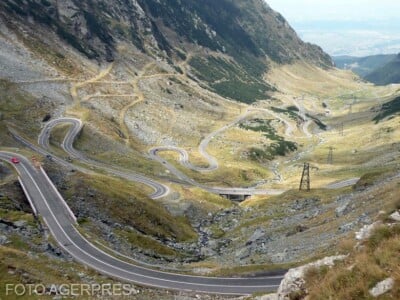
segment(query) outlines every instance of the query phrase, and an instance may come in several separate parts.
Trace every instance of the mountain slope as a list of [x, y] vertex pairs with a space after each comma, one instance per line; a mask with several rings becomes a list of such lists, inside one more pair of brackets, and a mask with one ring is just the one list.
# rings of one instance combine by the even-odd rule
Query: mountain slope
[[396, 56], [396, 57], [386, 64], [379, 68], [378, 68], [366, 76], [365, 75], [365, 79], [378, 85], [385, 85], [395, 83], [400, 83], [400, 54]]
[[[319, 47], [303, 43], [282, 17], [259, 0], [63, 0], [2, 0], [0, 7], [0, 146], [39, 159], [80, 221], [79, 228], [88, 238], [144, 263], [191, 273], [229, 276], [262, 272], [337, 251], [338, 240], [371, 220], [398, 191], [397, 181], [383, 196], [380, 183], [372, 196], [348, 188], [334, 190], [320, 189], [333, 182], [340, 183], [372, 171], [390, 171], [399, 164], [397, 100], [378, 107], [375, 99], [391, 100], [396, 87], [379, 88], [359, 81], [353, 73], [331, 68], [331, 60]], [[45, 121], [61, 117], [77, 117], [85, 124], [73, 147], [89, 159], [122, 171], [142, 174], [168, 186], [171, 194], [154, 202], [146, 196], [152, 191], [142, 184], [115, 177], [66, 153], [62, 146], [68, 128], [62, 125], [52, 130], [50, 140], [51, 157], [45, 157], [26, 148], [9, 134], [11, 129], [35, 145]], [[13, 223], [32, 216], [16, 214], [24, 198], [12, 168], [0, 166], [0, 218], [7, 221], [1, 225], [0, 240], [11, 240], [9, 247], [24, 253], [32, 249], [31, 243], [42, 237], [38, 253], [47, 247], [47, 236], [39, 232], [32, 236], [28, 229], [21, 229]], [[264, 195], [251, 197], [240, 205], [192, 184], [190, 179], [208, 187], [276, 189], [294, 189], [274, 198]], [[48, 271], [37, 264], [18, 273], [11, 268], [21, 267], [20, 256], [13, 258], [6, 252], [7, 261], [0, 264], [0, 274], [14, 275], [12, 283], [24, 280], [20, 275], [33, 269], [42, 274]], [[298, 186], [304, 161], [312, 164], [312, 192], [298, 192]], [[149, 149], [180, 148], [197, 169], [180, 163], [175, 151], [159, 151], [160, 161], [152, 160]], [[57, 165], [55, 156], [72, 160], [73, 165], [86, 167], [89, 173]], [[199, 172], [210, 164], [204, 152], [217, 159], [219, 168], [211, 172]], [[326, 162], [330, 145], [335, 148], [332, 165]], [[165, 293], [150, 299], [173, 299], [174, 295]], [[182, 177], [166, 168], [167, 162], [182, 173]], [[74, 277], [73, 282], [95, 282], [90, 279]], [[36, 276], [30, 282], [52, 283]], [[368, 175], [360, 188], [370, 183]], [[59, 268], [60, 277], [69, 273]], [[380, 119], [376, 124], [371, 120], [376, 116]], [[62, 263], [69, 259], [57, 257]]]
[[[121, 0], [110, 2], [99, 0], [86, 0], [82, 1], [70, 0], [61, 2], [52, 0], [39, 1], [35, 0], [7, 0], [1, 2], [2, 17], [10, 21], [16, 21], [28, 25], [34, 23], [54, 32], [72, 46], [91, 58], [113, 58], [116, 42], [121, 39], [127, 40], [144, 49], [147, 43], [162, 50], [171, 52], [175, 46], [174, 36], [182, 40], [209, 48], [211, 50], [225, 52], [234, 57], [245, 54], [260, 57], [266, 55], [275, 62], [282, 63], [288, 63], [298, 58], [305, 58], [322, 65], [331, 65], [330, 58], [319, 47], [304, 43], [299, 38], [283, 17], [269, 8], [264, 2], [259, 0], [243, 1], [222, 0], [217, 2], [208, 0], [201, 1], [189, 0], [182, 1], [178, 0], [163, 1], [149, 0]], [[152, 37], [156, 42], [151, 42]]]
[[363, 57], [345, 56], [339, 56], [333, 57], [334, 62], [337, 67], [341, 69], [351, 70], [362, 77], [366, 76], [375, 70], [385, 65], [394, 59], [397, 56], [394, 54], [390, 55], [376, 55]]
[[[44, 43], [46, 47], [55, 49], [58, 56], [64, 55], [60, 49], [60, 44], [66, 44], [88, 58], [100, 61], [114, 61], [118, 56], [118, 45], [122, 42], [132, 45], [147, 55], [167, 60], [172, 65], [186, 58], [193, 50], [206, 49], [212, 52], [195, 55], [191, 65], [195, 70], [194, 75], [211, 89], [223, 96], [246, 102], [268, 98], [268, 92], [275, 89], [261, 78], [268, 69], [269, 62], [286, 64], [301, 60], [323, 67], [332, 67], [331, 58], [317, 46], [302, 42], [294, 31], [280, 14], [274, 11], [261, 0], [243, 1], [223, 0], [219, 1], [171, 0], [119, 0], [110, 2], [101, 0], [69, 0], [65, 1], [47, 0], [5, 0], [0, 3], [0, 17], [15, 30], [29, 35]], [[203, 69], [204, 65], [215, 68], [219, 76], [210, 79]], [[213, 59], [216, 52], [224, 56], [217, 61]], [[60, 43], [54, 47], [54, 38]], [[196, 56], [203, 57], [196, 61]]]

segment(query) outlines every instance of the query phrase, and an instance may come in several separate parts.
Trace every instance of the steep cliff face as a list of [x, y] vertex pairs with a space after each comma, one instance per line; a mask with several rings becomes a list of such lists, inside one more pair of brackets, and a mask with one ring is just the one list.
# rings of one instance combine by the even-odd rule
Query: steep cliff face
[[212, 50], [224, 52], [234, 57], [243, 55], [258, 57], [266, 56], [279, 63], [287, 63], [297, 59], [303, 58], [321, 65], [331, 66], [330, 59], [319, 47], [303, 43], [281, 15], [271, 9], [261, 0], [222, 0], [218, 1], [206, 0], [118, 0], [114, 1], [94, 0], [68, 0], [64, 1], [50, 0], [5, 0], [0, 3], [2, 18], [24, 24], [33, 29], [32, 24], [39, 25], [54, 33], [70, 45], [91, 58], [112, 59], [117, 41], [126, 39], [143, 50], [147, 47], [157, 48], [171, 54], [176, 46], [176, 37], [180, 42], [184, 41], [206, 47]]
[[286, 21], [280, 14], [274, 11], [262, 0], [253, 0], [249, 1], [239, 0], [223, 0], [219, 1], [205, 0], [201, 1], [191, 0], [182, 1], [182, 0], [163, 1], [153, 0], [138, 0], [151, 18], [160, 21], [180, 36], [190, 42], [218, 51], [225, 52], [235, 57], [245, 54], [257, 57], [267, 56], [274, 61], [280, 63], [287, 63], [299, 58], [306, 58], [318, 63], [330, 65], [330, 59], [317, 47], [303, 43]]
[[[90, 59], [101, 61], [113, 61], [118, 56], [117, 45], [122, 42], [132, 45], [153, 58], [166, 59], [172, 65], [187, 58], [190, 52], [197, 49], [203, 50], [201, 55], [193, 55], [190, 61], [194, 76], [214, 91], [223, 96], [246, 102], [250, 102], [266, 98], [266, 93], [274, 88], [263, 80], [263, 76], [269, 67], [269, 63], [286, 64], [301, 60], [323, 67], [333, 66], [330, 57], [317, 46], [302, 42], [283, 17], [272, 9], [262, 0], [117, 0], [113, 1], [97, 0], [5, 0], [0, 3], [0, 17], [13, 27], [41, 41], [45, 40], [49, 48], [56, 48], [51, 41], [56, 37], [63, 44], [67, 45]], [[214, 58], [219, 52], [223, 58]], [[210, 69], [216, 75], [210, 77]]]

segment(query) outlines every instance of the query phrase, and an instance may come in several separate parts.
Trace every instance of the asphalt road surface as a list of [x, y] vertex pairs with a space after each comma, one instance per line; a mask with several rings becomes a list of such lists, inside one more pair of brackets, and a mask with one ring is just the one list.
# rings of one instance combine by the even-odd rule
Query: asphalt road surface
[[[150, 186], [155, 192], [150, 197], [154, 199], [166, 196], [169, 192], [169, 188], [165, 185], [155, 180], [128, 170], [113, 167], [101, 162], [88, 158], [83, 154], [75, 149], [73, 144], [83, 127], [81, 120], [73, 118], [59, 118], [46, 123], [41, 132], [38, 138], [38, 144], [43, 148], [48, 150], [50, 135], [53, 128], [58, 125], [67, 123], [72, 125], [66, 135], [61, 146], [66, 153], [71, 157], [80, 161], [88, 165], [97, 167], [104, 170], [109, 173], [123, 178]], [[199, 168], [190, 164], [188, 154], [185, 150], [174, 147], [160, 147], [151, 149], [149, 153], [151, 159], [159, 162], [180, 180], [188, 184], [199, 187], [215, 194], [240, 195], [279, 195], [286, 190], [268, 189], [244, 188], [235, 188], [209, 187], [198, 183], [177, 169], [165, 160], [158, 156], [158, 152], [163, 151], [172, 150], [176, 151], [180, 154], [182, 163], [184, 166], [197, 171], [209, 171], [217, 169], [218, 165], [215, 158], [206, 153], [206, 148], [210, 140], [216, 135], [245, 118], [248, 114], [244, 114], [236, 120], [211, 134], [202, 141], [199, 147], [199, 150], [209, 162], [209, 168]], [[30, 145], [31, 149], [35, 145]], [[25, 144], [31, 144], [25, 141]]]
[[134, 265], [118, 259], [100, 250], [83, 237], [76, 229], [76, 220], [64, 200], [43, 170], [35, 168], [28, 159], [19, 154], [0, 151], [0, 159], [9, 162], [12, 157], [18, 157], [20, 163], [14, 165], [18, 173], [26, 195], [33, 206], [34, 211], [41, 216], [59, 245], [76, 260], [104, 274], [117, 279], [146, 286], [184, 291], [192, 291], [217, 294], [224, 294], [245, 295], [257, 292], [271, 291], [276, 290], [280, 283], [283, 272], [269, 276], [240, 278], [228, 278], [206, 277], [185, 275], [153, 270], [149, 268]]
[[353, 178], [345, 180], [332, 183], [329, 184], [325, 187], [328, 189], [338, 189], [346, 187], [355, 185], [360, 179], [358, 176], [357, 178]]
[[150, 178], [128, 170], [120, 168], [118, 169], [104, 163], [90, 159], [74, 148], [73, 144], [83, 127], [81, 120], [73, 118], [60, 118], [48, 122], [42, 130], [38, 138], [38, 144], [42, 147], [48, 150], [49, 148], [49, 142], [51, 131], [55, 126], [66, 123], [72, 125], [66, 135], [61, 146], [63, 149], [71, 158], [76, 159], [88, 165], [97, 167], [109, 173], [131, 181], [138, 182], [148, 186], [155, 191], [149, 196], [153, 199], [157, 199], [166, 196], [169, 192], [169, 187]]
[[[168, 289], [181, 290], [220, 294], [246, 295], [256, 292], [264, 292], [276, 290], [282, 279], [284, 271], [261, 277], [229, 278], [206, 277], [185, 275], [165, 272], [125, 262], [110, 255], [99, 249], [83, 237], [76, 229], [77, 223], [74, 215], [43, 169], [37, 169], [24, 157], [18, 154], [0, 151], [0, 159], [9, 162], [12, 157], [19, 157], [20, 163], [14, 165], [18, 172], [20, 181], [26, 195], [35, 213], [41, 216], [59, 245], [76, 260], [104, 274], [117, 279], [142, 285]], [[82, 121], [68, 117], [47, 122], [38, 139], [39, 147], [18, 136], [15, 132], [11, 131], [15, 138], [35, 151], [45, 156], [51, 155], [52, 159], [63, 166], [79, 170], [86, 173], [94, 172], [81, 166], [77, 166], [48, 152], [51, 129], [62, 123], [68, 123], [72, 125], [62, 143], [62, 147], [71, 157], [88, 165], [100, 168], [111, 174], [115, 175], [150, 186], [154, 191], [151, 198], [159, 198], [167, 195], [169, 191], [168, 187], [152, 179], [130, 171], [116, 168], [88, 158], [73, 147], [73, 143], [82, 129]], [[177, 148], [153, 148], [150, 152], [150, 157], [160, 162], [178, 178], [182, 181], [217, 194], [243, 195], [280, 194], [285, 190], [264, 190], [252, 188], [230, 188], [208, 187], [198, 183], [181, 172], [158, 155], [159, 151], [173, 150], [179, 153], [181, 163], [188, 168], [199, 171], [210, 171], [219, 168], [216, 160], [206, 152], [206, 147], [215, 135], [243, 119], [247, 115], [243, 115], [236, 120], [210, 135], [204, 139], [199, 147], [200, 153], [208, 160], [209, 166], [205, 168], [196, 167], [190, 164], [187, 151]], [[326, 187], [335, 189], [354, 184], [359, 178], [354, 178], [331, 184]]]
[[[158, 147], [152, 148], [149, 152], [150, 158], [160, 163], [180, 180], [190, 185], [196, 186], [214, 194], [235, 195], [239, 196], [266, 195], [279, 195], [286, 191], [285, 189], [269, 189], [247, 188], [235, 187], [231, 188], [221, 187], [211, 187], [197, 182], [176, 168], [157, 154], [162, 151], [176, 151], [180, 156], [180, 161], [183, 166], [196, 171], [209, 171], [216, 170], [218, 166], [217, 160], [206, 152], [206, 148], [211, 140], [217, 135], [246, 118], [251, 113], [257, 111], [264, 111], [264, 109], [253, 109], [246, 112], [242, 115], [232, 122], [207, 136], [199, 145], [199, 151], [205, 158], [209, 162], [209, 166], [205, 168], [196, 167], [189, 162], [189, 155], [185, 150], [177, 147]], [[74, 148], [73, 144], [82, 129], [83, 125], [81, 120], [73, 118], [59, 118], [48, 122], [42, 130], [38, 138], [38, 142], [43, 148], [48, 149], [51, 130], [56, 126], [60, 124], [68, 123], [72, 125], [66, 135], [61, 146], [65, 152], [74, 158], [91, 166], [95, 166], [109, 173], [126, 179], [144, 184], [151, 187], [155, 192], [149, 196], [154, 199], [166, 196], [169, 192], [169, 188], [165, 185], [153, 179], [131, 171], [113, 167], [101, 162], [90, 159]], [[355, 184], [355, 179], [351, 179], [336, 183], [328, 188], [335, 189]]]

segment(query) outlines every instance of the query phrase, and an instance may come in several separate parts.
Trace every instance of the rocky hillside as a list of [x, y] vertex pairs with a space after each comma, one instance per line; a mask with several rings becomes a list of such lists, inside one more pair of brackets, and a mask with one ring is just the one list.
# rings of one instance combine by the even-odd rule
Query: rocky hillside
[[334, 62], [336, 67], [347, 70], [351, 70], [362, 77], [364, 77], [375, 71], [376, 69], [380, 68], [395, 59], [396, 55], [394, 54], [389, 54], [387, 55], [384, 54], [380, 55], [376, 55], [363, 57], [347, 56], [339, 56], [333, 57]]
[[[125, 43], [132, 45], [144, 53], [152, 57], [166, 60], [172, 65], [185, 60], [191, 52], [206, 49], [201, 55], [194, 55], [190, 62], [195, 71], [193, 75], [211, 89], [224, 96], [245, 102], [252, 102], [259, 99], [265, 99], [268, 91], [276, 89], [261, 79], [271, 63], [286, 64], [301, 60], [324, 67], [332, 67], [332, 60], [319, 47], [302, 42], [294, 31], [280, 14], [274, 11], [262, 0], [223, 0], [217, 1], [205, 0], [201, 1], [191, 0], [119, 0], [115, 1], [91, 0], [78, 1], [74, 0], [59, 1], [55, 0], [5, 0], [0, 3], [0, 18], [11, 28], [22, 35], [30, 37], [44, 44], [44, 48], [53, 48], [59, 59], [65, 57], [62, 48], [66, 46], [75, 50], [87, 58], [101, 62], [118, 59], [118, 45]], [[217, 52], [222, 56], [214, 59]], [[211, 67], [213, 76], [208, 73]], [[175, 66], [178, 72], [182, 70]]]
[[391, 61], [379, 68], [378, 68], [371, 73], [365, 77], [365, 79], [378, 85], [385, 85], [395, 83], [400, 83], [400, 54], [399, 54], [391, 60]]
[[400, 83], [400, 75], [399, 71], [400, 61], [400, 54], [390, 54], [388, 55], [378, 55], [363, 57], [359, 57], [343, 56], [333, 57], [334, 62], [337, 68], [348, 70], [351, 70], [366, 80], [373, 83], [377, 85], [383, 85]]
[[[394, 87], [378, 88], [360, 81], [351, 73], [332, 68], [332, 60], [320, 48], [301, 41], [282, 16], [260, 0], [2, 0], [0, 7], [0, 149], [19, 149], [26, 157], [37, 156], [78, 219], [80, 230], [86, 237], [127, 256], [167, 271], [172, 269], [187, 273], [229, 276], [263, 274], [266, 270], [286, 268], [339, 251], [338, 241], [360, 227], [369, 224], [398, 191], [397, 177], [388, 182], [371, 182], [379, 170], [385, 176], [399, 165], [398, 96]], [[53, 238], [41, 230], [41, 223], [33, 218], [11, 166], [0, 164], [0, 297], [2, 283], [39, 282], [48, 283], [65, 281], [65, 273], [74, 283], [104, 280], [90, 269], [85, 270], [57, 246]], [[147, 197], [151, 190], [139, 183], [108, 175], [96, 167], [73, 158], [71, 163], [89, 168], [89, 174], [55, 164], [55, 156], [71, 160], [61, 146], [68, 127], [60, 126], [51, 131], [50, 146], [53, 157], [44, 157], [25, 147], [10, 135], [12, 131], [35, 144], [46, 120], [66, 116], [80, 118], [85, 126], [73, 146], [84, 156], [114, 168], [146, 175], [169, 186], [171, 194], [155, 201]], [[205, 139], [210, 141], [205, 151], [217, 159], [219, 168], [211, 172], [200, 172], [179, 164], [176, 153], [165, 151], [159, 155], [186, 176], [205, 186], [292, 189], [279, 196], [258, 195], [239, 204], [182, 181], [161, 163], [149, 158], [149, 150], [155, 147], [179, 147], [189, 153], [190, 163], [206, 170], [209, 163], [198, 147]], [[304, 161], [312, 164], [312, 192], [299, 192], [298, 186]], [[138, 299], [184, 299], [184, 295], [140, 288]], [[360, 189], [348, 187], [330, 190], [323, 188], [332, 182], [336, 183], [364, 175]], [[329, 146], [335, 146], [333, 164], [326, 164]], [[376, 98], [391, 102], [377, 106]]]

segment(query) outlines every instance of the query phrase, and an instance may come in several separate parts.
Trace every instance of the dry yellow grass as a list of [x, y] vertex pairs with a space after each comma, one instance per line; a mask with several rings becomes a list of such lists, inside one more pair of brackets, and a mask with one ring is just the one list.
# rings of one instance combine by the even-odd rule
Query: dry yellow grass
[[376, 229], [374, 233], [363, 247], [359, 247], [343, 262], [338, 264], [332, 268], [312, 269], [308, 272], [306, 280], [308, 287], [310, 300], [317, 299], [373, 299], [369, 294], [369, 290], [379, 282], [389, 277], [395, 278], [395, 287], [380, 299], [400, 299], [400, 293], [399, 285], [400, 263], [399, 253], [400, 249], [400, 226], [398, 225], [391, 227], [385, 225]]
[[216, 211], [228, 208], [234, 205], [232, 202], [218, 195], [212, 194], [206, 191], [199, 188], [191, 187], [192, 188], [178, 186], [174, 186], [174, 189], [180, 193], [180, 197], [181, 201], [196, 203], [196, 204], [201, 206], [204, 211]]
[[[180, 74], [174, 74], [147, 61], [143, 64], [142, 71], [125, 70], [118, 62], [78, 85], [77, 96], [94, 96], [90, 101], [97, 106], [101, 104], [112, 114], [101, 116], [98, 111], [92, 111], [86, 108], [70, 109], [69, 113], [82, 118], [100, 133], [122, 143], [126, 139], [130, 129], [125, 125], [121, 127], [121, 111], [127, 120], [140, 119], [153, 128], [155, 133], [154, 141], [151, 147], [163, 144], [170, 139], [190, 152], [191, 163], [205, 167], [207, 163], [197, 151], [197, 146], [204, 137], [232, 121], [245, 110], [246, 106], [228, 101], [201, 88]], [[325, 70], [303, 63], [298, 63], [293, 65], [275, 66], [266, 77], [278, 86], [280, 91], [273, 96], [278, 100], [270, 105], [279, 106], [291, 106], [300, 104], [308, 110], [320, 114], [324, 119], [325, 109], [321, 103], [326, 103], [331, 112], [326, 122], [333, 127], [345, 121], [344, 137], [339, 136], [336, 130], [321, 133], [319, 137], [307, 138], [288, 116], [280, 115], [294, 125], [293, 138], [287, 138], [298, 143], [300, 152], [304, 151], [308, 153], [299, 160], [288, 162], [290, 157], [278, 158], [276, 162], [284, 180], [280, 183], [274, 182], [267, 187], [280, 188], [296, 188], [301, 174], [301, 165], [304, 160], [311, 161], [319, 170], [313, 170], [312, 184], [315, 189], [334, 181], [359, 176], [365, 172], [363, 164], [374, 158], [372, 145], [383, 146], [398, 138], [400, 134], [396, 133], [379, 139], [375, 138], [383, 127], [396, 126], [390, 123], [376, 126], [368, 120], [369, 114], [365, 115], [360, 122], [350, 123], [350, 119], [346, 120], [347, 112], [346, 107], [354, 98], [358, 101], [353, 105], [353, 113], [367, 111], [376, 104], [376, 98], [382, 99], [396, 92], [396, 87], [383, 87], [378, 88], [360, 81], [352, 73], [335, 69]], [[177, 156], [164, 153], [179, 168], [194, 179], [216, 185], [237, 186], [251, 185], [263, 179], [273, 179], [274, 176], [268, 166], [263, 166], [244, 155], [251, 145], [262, 147], [270, 142], [260, 133], [250, 132], [234, 127], [220, 134], [209, 144], [208, 152], [217, 158], [221, 169], [205, 174], [190, 171], [180, 167], [176, 160]], [[335, 152], [335, 162], [333, 166], [326, 164], [327, 148], [331, 144], [340, 149]], [[149, 147], [138, 141], [133, 135], [129, 146], [141, 153], [146, 153]], [[131, 98], [111, 96], [134, 93], [143, 100], [135, 104], [134, 109], [123, 110], [133, 102]], [[171, 103], [180, 98], [188, 102], [181, 111], [176, 111]], [[275, 124], [280, 135], [284, 132], [284, 124]], [[273, 118], [262, 113], [258, 113], [248, 118], [258, 117]], [[117, 73], [126, 72], [126, 77], [123, 81]], [[107, 157], [117, 158], [118, 154], [107, 153]], [[152, 167], [159, 175], [161, 168]], [[196, 105], [190, 105], [190, 101], [196, 100]], [[125, 137], [119, 137], [122, 128]], [[214, 108], [207, 107], [207, 103], [212, 104]], [[119, 121], [114, 123], [114, 114]], [[163, 95], [165, 99], [160, 99], [158, 95]], [[95, 94], [103, 95], [96, 99]], [[350, 152], [357, 150], [356, 155]], [[134, 81], [137, 85], [132, 89]]]
[[341, 95], [347, 93], [353, 93], [357, 90], [365, 89], [373, 85], [360, 82], [358, 78], [353, 72], [336, 69], [325, 70], [315, 66], [302, 62], [293, 64], [289, 65], [277, 66], [270, 71], [266, 76], [267, 80], [275, 83], [281, 91], [299, 96], [304, 95], [314, 95], [318, 97], [331, 97], [335, 95]]
[[319, 269], [314, 268], [309, 271], [306, 277], [307, 289], [309, 292], [308, 299], [352, 299], [356, 300], [361, 299], [374, 299], [369, 294], [369, 290], [379, 282], [389, 277], [393, 278], [395, 282], [394, 288], [378, 299], [400, 299], [400, 259], [399, 255], [400, 249], [400, 224], [388, 224], [394, 221], [387, 218], [393, 211], [400, 208], [400, 201], [393, 195], [399, 191], [399, 185], [396, 180], [392, 183], [385, 184], [382, 188], [377, 186], [371, 194], [372, 199], [379, 199], [377, 209], [386, 210], [385, 214], [378, 214], [377, 218], [382, 220], [385, 223], [376, 228], [369, 239], [357, 245], [353, 234], [339, 242], [337, 249], [341, 253], [350, 255], [342, 262], [337, 263], [333, 268], [323, 267]]
[[180, 218], [172, 216], [162, 205], [147, 197], [135, 184], [120, 179], [107, 177], [102, 175], [90, 176], [78, 174], [74, 178], [70, 178], [71, 187], [66, 191], [64, 196], [67, 200], [75, 195], [87, 193], [85, 187], [89, 186], [96, 191], [96, 197], [86, 199], [87, 203], [93, 207], [93, 209], [97, 209], [108, 215], [110, 219], [122, 224], [126, 224], [135, 228], [139, 231], [155, 237], [164, 238], [173, 238], [180, 241], [183, 241], [195, 239], [196, 234], [186, 218]]

